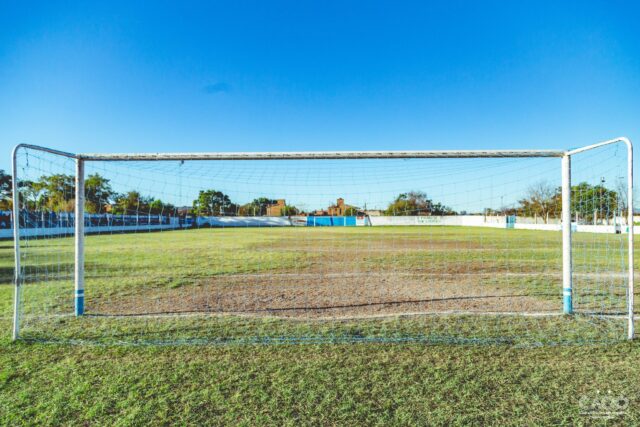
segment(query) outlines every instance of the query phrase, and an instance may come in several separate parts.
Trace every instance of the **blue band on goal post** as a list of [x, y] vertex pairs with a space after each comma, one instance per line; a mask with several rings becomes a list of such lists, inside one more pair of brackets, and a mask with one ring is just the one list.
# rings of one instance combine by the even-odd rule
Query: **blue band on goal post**
[[84, 314], [84, 290], [76, 290], [75, 293], [75, 316], [79, 316]]
[[572, 295], [572, 289], [570, 288], [563, 288], [563, 310], [564, 314], [572, 314], [573, 312]]

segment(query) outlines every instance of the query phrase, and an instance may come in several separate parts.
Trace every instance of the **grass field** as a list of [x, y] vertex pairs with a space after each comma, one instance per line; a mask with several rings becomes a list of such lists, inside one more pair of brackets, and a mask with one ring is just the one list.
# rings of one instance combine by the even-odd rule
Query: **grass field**
[[[60, 314], [71, 311], [72, 239], [56, 239], [33, 242], [25, 252], [29, 285], [25, 286], [25, 335], [32, 338], [87, 339], [92, 345], [9, 342], [12, 293], [10, 282], [12, 259], [11, 242], [0, 242], [0, 318], [3, 334], [0, 343], [0, 424], [104, 424], [129, 425], [158, 424], [323, 425], [584, 424], [640, 424], [639, 345], [622, 341], [604, 344], [518, 347], [518, 336], [534, 343], [539, 336], [579, 338], [586, 332], [608, 340], [622, 336], [621, 322], [578, 322], [574, 319], [479, 320], [479, 316], [405, 316], [410, 313], [436, 311], [536, 311], [561, 309], [559, 233], [430, 227], [428, 232], [405, 228], [329, 229], [222, 229], [88, 237], [87, 242], [87, 318], [34, 319], [34, 313]], [[577, 309], [615, 312], [623, 307], [619, 278], [600, 279], [608, 273], [619, 273], [624, 254], [618, 249], [619, 236], [576, 235]], [[279, 337], [333, 338], [334, 344], [238, 344], [238, 338]], [[602, 401], [602, 395], [623, 399], [628, 405], [607, 413], [585, 414], [585, 403]], [[137, 344], [164, 340], [207, 342], [207, 345], [109, 345], [115, 341]], [[481, 338], [480, 344], [435, 343], [438, 337]], [[426, 337], [425, 342], [401, 342], [406, 337]], [[509, 344], [495, 344], [495, 337], [506, 337]]]

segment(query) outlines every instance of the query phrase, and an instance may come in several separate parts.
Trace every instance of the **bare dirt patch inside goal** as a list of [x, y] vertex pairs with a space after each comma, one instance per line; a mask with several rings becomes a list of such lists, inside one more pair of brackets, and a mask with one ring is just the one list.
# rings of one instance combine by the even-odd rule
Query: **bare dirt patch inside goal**
[[[519, 287], [496, 279], [494, 275], [463, 274], [429, 275], [394, 273], [315, 273], [222, 275], [206, 279], [199, 279], [177, 288], [165, 288], [151, 287], [138, 290], [135, 295], [123, 296], [97, 297], [87, 304], [88, 313], [108, 315], [143, 315], [185, 313], [209, 313], [296, 318], [341, 318], [379, 316], [452, 311], [479, 312], [509, 312], [530, 313], [558, 310], [558, 292], [537, 290], [527, 284], [531, 274], [513, 275], [508, 277], [508, 282], [523, 283]], [[557, 278], [545, 276], [537, 279], [555, 283]]]
[[[484, 239], [464, 234], [457, 235], [415, 228], [404, 231], [381, 230], [260, 230], [260, 239], [248, 239], [258, 232], [254, 229], [234, 230], [230, 241], [211, 240], [214, 233], [194, 234], [195, 243], [206, 243], [186, 259], [174, 247], [173, 258], [163, 259], [173, 267], [155, 270], [142, 265], [131, 264], [130, 270], [121, 272], [122, 282], [111, 287], [109, 295], [91, 291], [91, 281], [87, 285], [87, 312], [108, 315], [144, 315], [182, 313], [211, 313], [306, 319], [363, 317], [451, 311], [536, 313], [560, 310], [562, 288], [559, 262], [552, 252], [547, 255], [531, 250], [531, 242], [506, 233], [503, 239]], [[123, 265], [137, 259], [133, 252]]]

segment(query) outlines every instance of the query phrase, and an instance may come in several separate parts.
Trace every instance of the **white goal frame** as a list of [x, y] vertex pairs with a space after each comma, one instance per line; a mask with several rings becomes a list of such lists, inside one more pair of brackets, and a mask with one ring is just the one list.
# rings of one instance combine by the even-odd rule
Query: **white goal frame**
[[[622, 143], [627, 146], [628, 166], [627, 176], [628, 268], [627, 310], [628, 330], [627, 338], [631, 341], [634, 337], [634, 255], [633, 192], [633, 145], [627, 137], [619, 137], [613, 139], [571, 150], [451, 150], [429, 151], [355, 151], [315, 152], [244, 152], [164, 153], [98, 154], [94, 153], [76, 154], [29, 144], [20, 144], [14, 147], [12, 154], [12, 171], [14, 260], [14, 307], [12, 337], [14, 341], [19, 338], [20, 288], [22, 282], [20, 260], [20, 236], [19, 215], [19, 201], [17, 155], [19, 149], [30, 149], [74, 159], [76, 163], [75, 190], [75, 218], [84, 218], [84, 162], [99, 161], [223, 160], [298, 160], [321, 159], [402, 159], [431, 158], [521, 158], [554, 157], [561, 158], [562, 184], [562, 255], [563, 313], [569, 315], [573, 313], [572, 257], [571, 242], [572, 238], [571, 215], [571, 156], [611, 144]], [[75, 303], [75, 316], [84, 315], [84, 242], [85, 238], [84, 221], [75, 221], [74, 299]]]

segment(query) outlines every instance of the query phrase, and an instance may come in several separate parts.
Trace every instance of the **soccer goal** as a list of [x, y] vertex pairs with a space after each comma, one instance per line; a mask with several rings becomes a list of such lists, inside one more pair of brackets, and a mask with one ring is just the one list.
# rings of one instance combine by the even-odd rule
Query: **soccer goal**
[[634, 338], [633, 196], [633, 151], [629, 139], [620, 138], [572, 150], [383, 151], [224, 153], [75, 154], [31, 145], [19, 144], [13, 151], [12, 229], [0, 230], [0, 236], [14, 241], [15, 261], [13, 338], [30, 341], [169, 344], [190, 343], [397, 342], [504, 343], [516, 345], [605, 342]]

